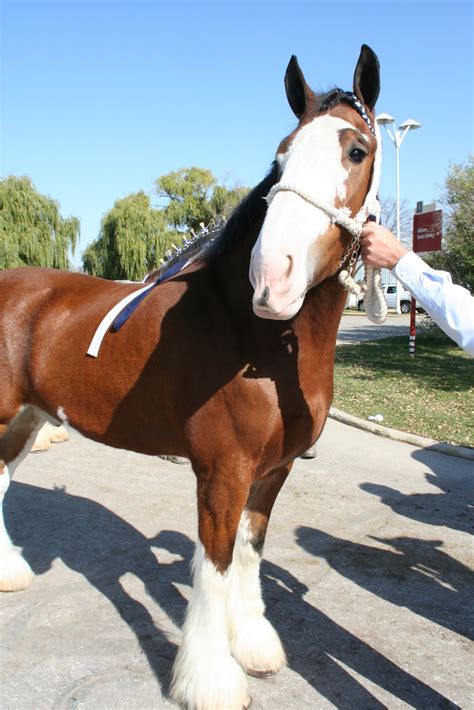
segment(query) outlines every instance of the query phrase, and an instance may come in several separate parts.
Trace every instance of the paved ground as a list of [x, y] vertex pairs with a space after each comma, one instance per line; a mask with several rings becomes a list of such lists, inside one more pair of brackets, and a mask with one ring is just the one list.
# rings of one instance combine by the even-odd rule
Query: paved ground
[[370, 322], [364, 313], [359, 313], [351, 312], [350, 315], [343, 315], [338, 333], [337, 341], [339, 344], [346, 343], [362, 342], [362, 341], [379, 339], [390, 336], [406, 335], [408, 340], [410, 320], [409, 314], [405, 315], [398, 315], [390, 312], [384, 324], [382, 325], [376, 325]]
[[[289, 667], [270, 680], [249, 679], [254, 710], [342, 708], [349, 710], [391, 708], [473, 708], [472, 648], [468, 642], [473, 576], [470, 567], [474, 475], [471, 462], [383, 439], [330, 420], [319, 444], [318, 460], [298, 461], [275, 507], [262, 566], [263, 589], [269, 616], [281, 634], [289, 658]], [[45, 454], [30, 455], [18, 470], [7, 500], [7, 522], [16, 543], [22, 546], [37, 576], [30, 590], [0, 597], [0, 705], [3, 710], [133, 710], [172, 708], [165, 696], [189, 590], [189, 568], [195, 534], [194, 480], [190, 468], [102, 447], [75, 435], [69, 443], [58, 445]]]

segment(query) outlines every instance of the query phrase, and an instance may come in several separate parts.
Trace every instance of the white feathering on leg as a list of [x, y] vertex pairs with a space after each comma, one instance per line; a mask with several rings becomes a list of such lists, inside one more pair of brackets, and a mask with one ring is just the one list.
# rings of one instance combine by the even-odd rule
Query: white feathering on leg
[[264, 615], [265, 609], [261, 594], [261, 588], [259, 575], [260, 555], [252, 546], [252, 535], [247, 514], [244, 512], [241, 518], [234, 550], [233, 562], [230, 572], [230, 582], [228, 598], [229, 626], [232, 653], [236, 659], [249, 674], [260, 675], [269, 675], [277, 672], [286, 664], [286, 657], [279, 636]]
[[246, 677], [238, 664], [230, 655], [226, 601], [229, 582], [229, 572], [222, 575], [204, 554], [202, 546], [198, 543], [193, 563], [194, 569], [194, 577], [192, 594], [189, 604], [183, 629], [183, 639], [174, 665], [171, 693], [174, 700], [189, 710], [241, 710], [250, 704]]
[[18, 550], [13, 545], [8, 534], [4, 523], [3, 512], [3, 499], [10, 483], [8, 467], [4, 466], [2, 471], [0, 471], [0, 592], [9, 592], [18, 591], [24, 589], [30, 585], [34, 577], [34, 575], [29, 565]]

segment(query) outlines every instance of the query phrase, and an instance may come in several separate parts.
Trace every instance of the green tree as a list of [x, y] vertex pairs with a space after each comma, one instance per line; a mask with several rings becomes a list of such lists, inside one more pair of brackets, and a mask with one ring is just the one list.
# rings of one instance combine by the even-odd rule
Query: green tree
[[79, 221], [76, 217], [62, 218], [58, 202], [38, 192], [29, 177], [10, 176], [0, 180], [0, 269], [29, 265], [68, 269], [70, 265], [68, 254], [69, 250], [74, 254], [80, 231]]
[[235, 187], [230, 189], [223, 185], [219, 185], [211, 171], [196, 167], [191, 167], [172, 172], [158, 178], [155, 183], [158, 196], [166, 201], [163, 208], [164, 214], [169, 226], [179, 232], [199, 232], [201, 223], [207, 226], [218, 225], [227, 220], [233, 210], [248, 192], [247, 188]]
[[221, 185], [215, 185], [212, 196], [210, 200], [211, 207], [213, 214], [212, 223], [218, 225], [227, 221], [234, 210], [246, 196], [249, 192], [249, 188], [239, 186], [229, 189]]
[[173, 239], [173, 234], [168, 228], [162, 211], [153, 209], [148, 195], [141, 191], [114, 202], [114, 206], [103, 218], [98, 238], [88, 246], [82, 257], [84, 272], [109, 279], [141, 280], [146, 273], [154, 269], [165, 251], [169, 248]]
[[147, 195], [142, 191], [116, 201], [115, 205], [103, 218], [98, 238], [88, 246], [82, 257], [84, 272], [109, 279], [140, 280], [146, 273], [155, 269], [172, 245], [178, 246], [193, 233], [200, 233], [202, 223], [206, 226], [219, 225], [228, 218], [231, 212], [248, 191], [239, 187], [230, 189], [218, 183], [210, 171], [200, 168], [193, 167], [169, 173], [156, 180], [157, 195], [164, 201], [160, 207], [153, 208]]
[[177, 231], [199, 231], [199, 226], [201, 222], [207, 225], [211, 220], [213, 215], [210, 203], [210, 198], [216, 182], [214, 177], [210, 171], [194, 167], [171, 172], [158, 178], [155, 183], [158, 196], [168, 201], [162, 209], [167, 222]]
[[474, 285], [474, 156], [470, 155], [465, 164], [452, 165], [448, 172], [441, 201], [445, 209], [443, 217], [443, 238], [441, 251], [430, 254], [426, 259], [432, 267], [448, 271], [451, 275], [454, 283], [458, 283], [473, 291]]

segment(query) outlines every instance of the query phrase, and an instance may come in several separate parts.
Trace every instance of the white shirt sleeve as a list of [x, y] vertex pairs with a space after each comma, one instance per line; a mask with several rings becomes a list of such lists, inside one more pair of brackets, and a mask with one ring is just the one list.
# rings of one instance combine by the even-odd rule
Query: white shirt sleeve
[[453, 284], [450, 274], [446, 272], [432, 269], [418, 256], [410, 250], [398, 261], [392, 272], [443, 331], [471, 355], [474, 356], [474, 299], [468, 290], [460, 286]]

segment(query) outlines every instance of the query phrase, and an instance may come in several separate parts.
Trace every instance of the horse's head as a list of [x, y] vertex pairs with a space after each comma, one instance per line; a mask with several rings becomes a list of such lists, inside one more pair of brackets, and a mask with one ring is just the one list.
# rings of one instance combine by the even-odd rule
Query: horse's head
[[377, 144], [373, 111], [379, 92], [379, 65], [377, 56], [364, 44], [354, 73], [353, 94], [338, 89], [317, 97], [306, 83], [295, 56], [290, 59], [285, 78], [285, 86], [289, 104], [299, 120], [297, 129], [280, 144], [276, 158], [280, 171], [279, 183], [269, 194], [269, 206], [260, 234], [252, 252], [250, 268], [250, 278], [254, 291], [253, 305], [255, 313], [264, 318], [289, 319], [299, 311], [308, 290], [336, 272], [351, 238], [345, 230], [333, 222], [329, 212], [335, 208], [346, 208], [347, 214], [353, 216], [359, 212], [370, 189]]

